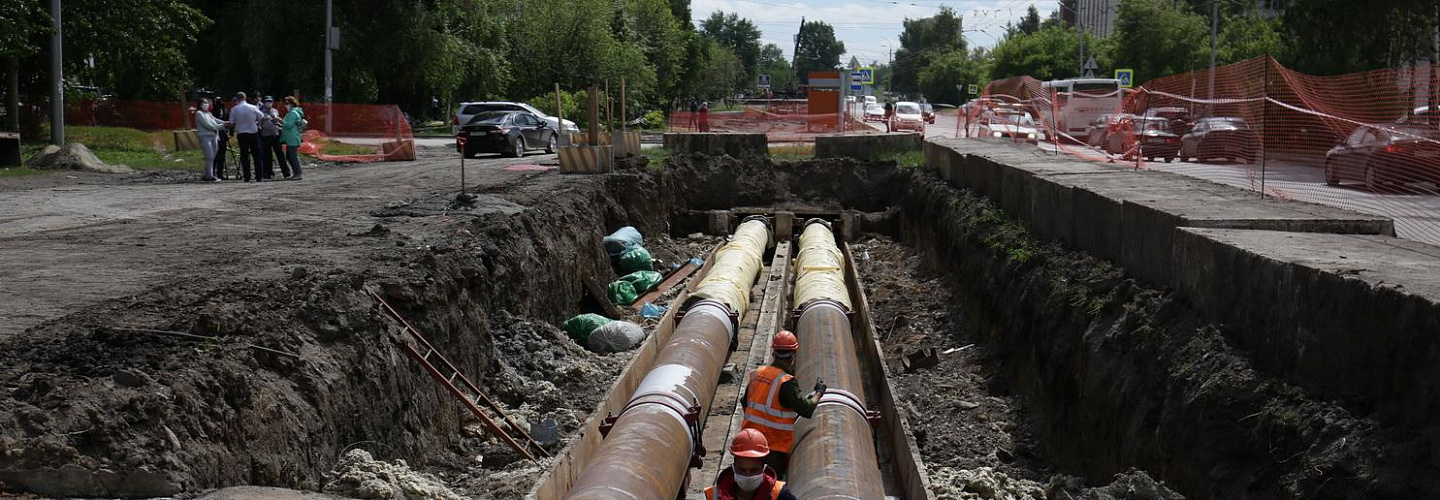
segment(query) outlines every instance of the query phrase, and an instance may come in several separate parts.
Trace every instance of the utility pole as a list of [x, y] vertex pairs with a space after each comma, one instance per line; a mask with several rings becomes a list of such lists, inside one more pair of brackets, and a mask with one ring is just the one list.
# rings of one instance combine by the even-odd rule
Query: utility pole
[[326, 0], [325, 21], [325, 38], [326, 46], [324, 58], [324, 98], [326, 105], [326, 134], [333, 133], [332, 125], [334, 121], [333, 108], [333, 51], [338, 43], [336, 37], [337, 31], [333, 24], [333, 0]]
[[19, 108], [18, 104], [19, 82], [19, 57], [12, 57], [7, 58], [7, 98], [6, 102], [7, 124], [7, 128], [15, 132], [19, 132]]
[[51, 14], [53, 25], [53, 34], [51, 40], [51, 73], [52, 79], [51, 120], [51, 142], [58, 146], [63, 146], [65, 141], [64, 120], [63, 71], [63, 61], [62, 52], [63, 46], [62, 35], [61, 0], [51, 0]]
[[1215, 75], [1218, 32], [1218, 0], [1212, 0], [1212, 20], [1211, 43], [1210, 61], [1209, 82], [1207, 98], [1214, 99], [1215, 85]]
[[[791, 81], [786, 87], [793, 86], [794, 82], [798, 80], [799, 73], [798, 68], [798, 59], [801, 46], [799, 33], [797, 30], [792, 58], [792, 70]], [[805, 24], [805, 18], [802, 16], [800, 27], [802, 31]]]

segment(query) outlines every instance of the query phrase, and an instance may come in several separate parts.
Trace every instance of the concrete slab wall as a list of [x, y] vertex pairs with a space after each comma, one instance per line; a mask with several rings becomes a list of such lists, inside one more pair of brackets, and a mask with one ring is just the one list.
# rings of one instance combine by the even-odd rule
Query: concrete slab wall
[[863, 160], [870, 160], [879, 155], [893, 152], [916, 151], [923, 149], [923, 135], [916, 133], [886, 133], [884, 134], [850, 135], [828, 135], [815, 137], [815, 156], [819, 158], [850, 157]]
[[768, 142], [765, 134], [723, 133], [668, 133], [663, 135], [663, 148], [679, 153], [701, 153], [712, 156], [729, 155], [733, 157], [760, 156], [768, 155]]
[[[1359, 398], [1373, 403], [1380, 419], [1424, 428], [1434, 443], [1440, 443], [1440, 248], [1395, 238], [1391, 219], [1306, 203], [1259, 197], [1256, 193], [1174, 174], [1086, 162], [979, 140], [943, 140], [926, 144], [927, 167], [951, 184], [987, 196], [1036, 235], [1117, 263], [1130, 274], [1157, 288], [1175, 288], [1215, 323], [1227, 325], [1241, 348], [1255, 356], [1258, 366], [1327, 397]], [[1440, 446], [1434, 446], [1434, 456], [1440, 461]]]

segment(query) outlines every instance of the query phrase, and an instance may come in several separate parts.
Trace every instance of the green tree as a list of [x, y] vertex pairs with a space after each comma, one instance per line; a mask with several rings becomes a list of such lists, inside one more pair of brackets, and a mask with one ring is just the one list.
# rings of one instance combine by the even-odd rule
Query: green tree
[[921, 19], [906, 19], [903, 23], [904, 28], [900, 36], [901, 46], [895, 52], [893, 66], [893, 90], [904, 92], [914, 92], [919, 90], [918, 75], [930, 62], [935, 55], [952, 51], [966, 51], [965, 40], [961, 35], [963, 21], [950, 7], [942, 7], [935, 16]]
[[1040, 29], [1042, 22], [1038, 11], [1032, 3], [1028, 9], [1026, 16], [1020, 21], [1016, 28], [1019, 32], [1027, 34], [1032, 34]]
[[770, 43], [762, 47], [758, 65], [758, 73], [771, 75], [771, 88], [775, 90], [784, 89], [791, 86], [791, 65], [778, 45]]
[[686, 52], [684, 33], [672, 13], [671, 6], [667, 0], [627, 0], [619, 5], [616, 12], [616, 35], [620, 42], [637, 46], [654, 72], [655, 82], [653, 91], [648, 94], [642, 95], [632, 93], [630, 97], [637, 105], [628, 106], [626, 110], [637, 115], [647, 108], [662, 107], [681, 93]]
[[1218, 41], [1217, 59], [1220, 64], [1229, 64], [1264, 55], [1269, 55], [1278, 59], [1284, 58], [1284, 44], [1279, 31], [1280, 25], [1278, 20], [1266, 19], [1257, 15], [1246, 15], [1228, 20], [1219, 34]]
[[983, 65], [970, 57], [963, 51], [955, 50], [937, 55], [931, 63], [919, 75], [920, 89], [929, 102], [948, 103], [958, 105], [965, 102], [956, 85], [976, 83], [983, 84], [985, 78]]
[[1285, 63], [1293, 69], [1306, 73], [1324, 75], [1356, 72], [1411, 64], [1419, 59], [1432, 57], [1432, 31], [1440, 21], [1440, 14], [1434, 1], [1388, 1], [1371, 3], [1342, 0], [1290, 0], [1282, 17], [1282, 37], [1287, 43]]
[[1206, 19], [1168, 0], [1122, 0], [1119, 6], [1115, 28], [1110, 41], [1114, 60], [1125, 67], [1134, 69], [1137, 78], [1141, 81], [1156, 77], [1189, 71], [1207, 66], [1209, 54], [1209, 26]]
[[756, 72], [761, 50], [760, 39], [761, 32], [752, 22], [733, 13], [728, 14], [716, 10], [711, 16], [701, 23], [700, 31], [703, 36], [720, 44], [730, 49], [733, 54], [739, 58], [748, 78], [752, 77]]
[[701, 95], [706, 99], [717, 99], [729, 95], [740, 85], [740, 81], [746, 76], [741, 60], [729, 48], [714, 40], [709, 40], [706, 47], [706, 63], [702, 70], [702, 80]]
[[808, 73], [814, 71], [832, 71], [840, 65], [839, 57], [845, 52], [844, 44], [835, 38], [833, 27], [822, 21], [808, 21], [801, 25], [798, 34], [798, 49], [795, 66], [802, 80], [808, 81]]
[[67, 79], [108, 89], [123, 98], [177, 98], [180, 91], [190, 83], [190, 73], [185, 50], [197, 41], [197, 33], [211, 25], [211, 20], [186, 2], [175, 0], [71, 0], [64, 3], [62, 15]]
[[[1032, 34], [1017, 33], [1004, 39], [989, 51], [989, 78], [997, 79], [1026, 75], [1042, 80], [1074, 78], [1079, 75], [1080, 64], [1078, 60], [1079, 38], [1074, 30], [1053, 26], [1043, 28]], [[1087, 57], [1094, 55], [1101, 67], [1112, 67], [1106, 46], [1098, 42], [1096, 38], [1086, 34]]]

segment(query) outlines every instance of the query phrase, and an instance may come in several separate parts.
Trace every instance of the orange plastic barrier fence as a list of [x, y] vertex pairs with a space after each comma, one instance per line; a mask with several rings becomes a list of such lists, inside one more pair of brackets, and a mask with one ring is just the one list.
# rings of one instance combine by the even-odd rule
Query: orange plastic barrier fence
[[[1265, 196], [1318, 203], [1394, 218], [1398, 236], [1440, 245], [1440, 65], [1423, 65], [1334, 76], [1316, 76], [1297, 73], [1265, 56], [1221, 67], [1152, 79], [1137, 89], [1091, 89], [1066, 92], [1026, 76], [990, 82], [982, 97], [963, 107], [956, 135], [1034, 143], [1047, 150], [1092, 160], [1172, 172], [1256, 191]], [[1010, 134], [1006, 122], [1029, 120], [1040, 139], [1030, 142], [1021, 134]]]
[[[840, 113], [806, 114], [807, 105], [802, 102], [779, 102], [769, 105], [746, 105], [741, 110], [700, 112], [678, 111], [672, 112], [668, 122], [671, 132], [711, 132], [764, 133], [771, 142], [802, 142], [813, 141], [816, 136], [840, 133]], [[881, 132], [860, 121], [858, 117], [851, 116], [843, 132], [847, 134], [864, 134]]]

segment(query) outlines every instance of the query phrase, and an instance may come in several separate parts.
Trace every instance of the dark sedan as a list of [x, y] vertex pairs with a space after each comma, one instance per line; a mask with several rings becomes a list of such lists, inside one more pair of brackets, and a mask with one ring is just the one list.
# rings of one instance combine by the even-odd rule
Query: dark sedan
[[1197, 120], [1191, 132], [1182, 136], [1179, 157], [1184, 161], [1202, 161], [1220, 159], [1228, 159], [1244, 163], [1253, 162], [1259, 152], [1259, 137], [1241, 117], [1207, 117]]
[[545, 122], [531, 113], [522, 111], [487, 111], [475, 115], [463, 126], [457, 136], [465, 138], [465, 144], [461, 153], [466, 157], [472, 157], [479, 153], [500, 153], [519, 158], [528, 150], [542, 149], [547, 153], [555, 153], [558, 138], [553, 129]]
[[1146, 117], [1158, 117], [1168, 120], [1170, 128], [1170, 132], [1178, 136], [1183, 136], [1191, 131], [1193, 124], [1193, 119], [1191, 114], [1187, 109], [1180, 107], [1160, 107], [1147, 109], [1145, 113]]
[[1334, 186], [1346, 180], [1360, 180], [1370, 191], [1378, 191], [1386, 187], [1396, 187], [1417, 182], [1433, 182], [1440, 186], [1440, 133], [1426, 124], [1403, 123], [1361, 126], [1344, 141], [1327, 152], [1325, 166], [1326, 184]]
[[934, 124], [936, 120], [936, 116], [934, 108], [930, 103], [921, 103], [923, 122], [930, 124]]
[[1162, 158], [1167, 162], [1173, 161], [1180, 148], [1179, 137], [1169, 131], [1170, 125], [1167, 119], [1156, 117], [1146, 117], [1126, 116], [1119, 119], [1117, 132], [1110, 132], [1105, 135], [1105, 148], [1107, 152], [1121, 154], [1122, 158], [1129, 159], [1139, 156], [1151, 160]]

